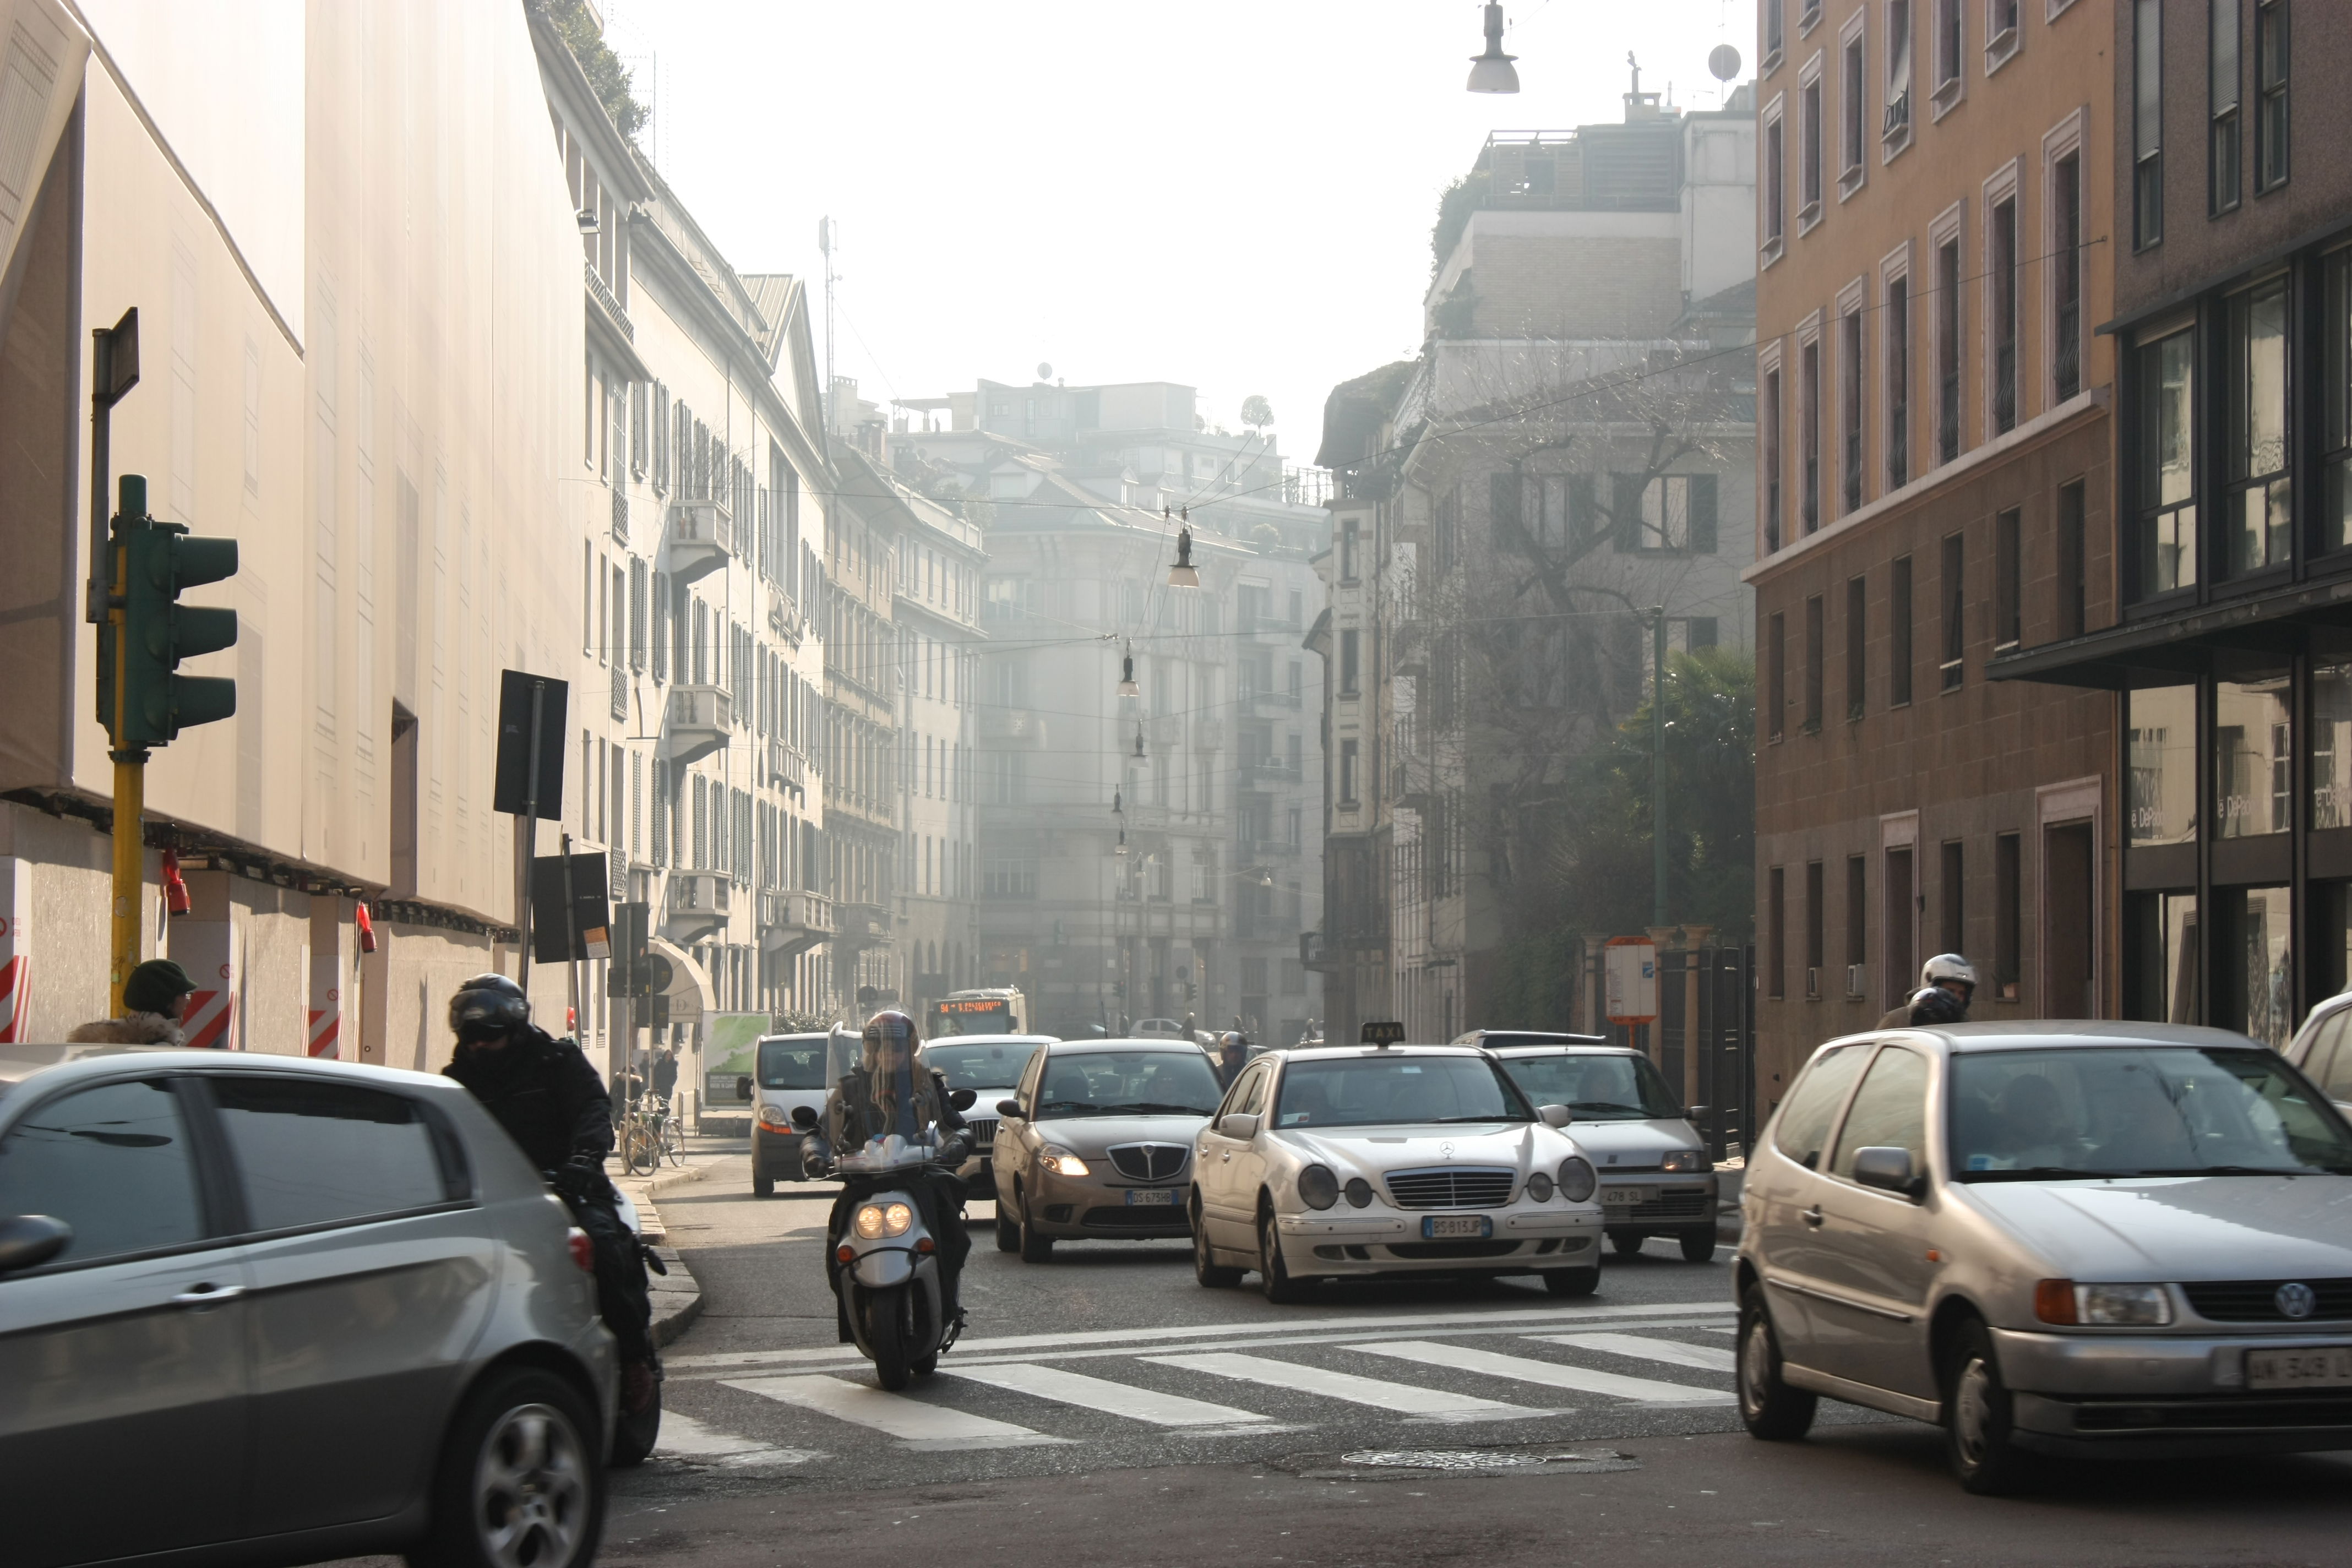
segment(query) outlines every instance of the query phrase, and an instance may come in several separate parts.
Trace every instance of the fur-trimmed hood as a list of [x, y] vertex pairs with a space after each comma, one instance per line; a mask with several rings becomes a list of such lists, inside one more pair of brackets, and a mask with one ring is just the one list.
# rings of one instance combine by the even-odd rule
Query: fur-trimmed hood
[[67, 1037], [68, 1043], [120, 1044], [128, 1045], [149, 1044], [178, 1046], [185, 1044], [180, 1025], [164, 1015], [133, 1011], [118, 1019], [92, 1021], [74, 1027]]

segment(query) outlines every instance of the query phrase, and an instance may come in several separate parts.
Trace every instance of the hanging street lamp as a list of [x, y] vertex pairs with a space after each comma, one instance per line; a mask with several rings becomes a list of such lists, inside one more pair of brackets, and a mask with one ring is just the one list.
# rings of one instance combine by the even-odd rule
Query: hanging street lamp
[[1503, 52], [1502, 42], [1504, 28], [1503, 6], [1498, 3], [1489, 3], [1484, 6], [1485, 53], [1473, 58], [1473, 68], [1466, 83], [1466, 90], [1476, 93], [1516, 94], [1521, 89], [1513, 63], [1517, 57]]

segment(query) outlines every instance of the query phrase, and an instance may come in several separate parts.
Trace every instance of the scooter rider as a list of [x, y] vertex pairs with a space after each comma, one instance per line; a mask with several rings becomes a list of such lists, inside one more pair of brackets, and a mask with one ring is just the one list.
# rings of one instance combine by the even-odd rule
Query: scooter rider
[[1895, 1028], [1919, 1024], [1967, 1023], [1968, 1009], [1979, 979], [1973, 966], [1962, 954], [1946, 952], [1928, 959], [1922, 968], [1919, 984], [1921, 993], [1931, 987], [1946, 993], [1957, 1007], [1940, 999], [1928, 999], [1927, 1016], [1919, 1016], [1920, 996], [1916, 992], [1881, 1017], [1879, 1028]]
[[458, 1045], [444, 1073], [467, 1089], [562, 1194], [593, 1246], [599, 1310], [614, 1337], [622, 1372], [622, 1403], [633, 1414], [645, 1408], [656, 1393], [658, 1363], [650, 1336], [650, 1300], [642, 1250], [621, 1217], [603, 1163], [614, 1145], [611, 1100], [603, 1082], [574, 1040], [552, 1037], [530, 1022], [528, 997], [512, 979], [492, 972], [466, 980], [450, 1000], [448, 1016]]
[[[934, 1124], [945, 1133], [960, 1132], [966, 1126], [941, 1073], [915, 1062], [919, 1039], [913, 1019], [902, 1012], [888, 1008], [875, 1014], [864, 1026], [859, 1069], [845, 1074], [831, 1089], [819, 1126], [824, 1147], [805, 1146], [804, 1163], [820, 1171], [828, 1154], [847, 1155], [894, 1133], [908, 1143], [917, 1143]], [[940, 1286], [949, 1321], [961, 1321], [957, 1284], [971, 1245], [961, 1216], [969, 1184], [948, 1171], [933, 1167], [916, 1179], [893, 1178], [912, 1188], [923, 1208], [922, 1221], [937, 1243]], [[852, 1182], [836, 1200], [828, 1223], [827, 1237], [839, 1237], [852, 1207], [864, 1195]], [[828, 1281], [839, 1301], [838, 1264], [827, 1249]], [[842, 1342], [853, 1341], [845, 1311], [837, 1314]], [[955, 1164], [944, 1148], [940, 1163]]]

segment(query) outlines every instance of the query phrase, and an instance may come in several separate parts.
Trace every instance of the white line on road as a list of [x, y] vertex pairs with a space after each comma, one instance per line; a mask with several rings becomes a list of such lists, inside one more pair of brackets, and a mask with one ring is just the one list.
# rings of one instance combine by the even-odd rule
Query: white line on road
[[1007, 1447], [1068, 1442], [1023, 1427], [921, 1402], [830, 1376], [814, 1375], [732, 1380], [722, 1384], [886, 1433], [915, 1449], [950, 1449]]
[[1177, 1427], [1232, 1426], [1271, 1422], [1269, 1417], [1238, 1408], [1138, 1387], [1028, 1362], [951, 1369], [950, 1374], [997, 1388], [1124, 1416], [1157, 1426]]
[[1728, 1374], [1736, 1371], [1736, 1357], [1733, 1352], [1714, 1346], [1693, 1345], [1641, 1335], [1617, 1332], [1591, 1332], [1553, 1335], [1528, 1335], [1528, 1339]]
[[1528, 1418], [1558, 1414], [1442, 1390], [1399, 1384], [1293, 1363], [1236, 1353], [1198, 1353], [1140, 1358], [1149, 1362], [1387, 1410], [1410, 1416], [1454, 1420]]
[[666, 1411], [655, 1453], [659, 1456], [744, 1468], [793, 1465], [824, 1457], [817, 1451], [773, 1447], [751, 1438], [726, 1433], [674, 1411]]
[[1724, 1404], [1734, 1400], [1730, 1393], [1633, 1377], [1433, 1341], [1402, 1341], [1359, 1343], [1349, 1349], [1428, 1365], [1653, 1404]]

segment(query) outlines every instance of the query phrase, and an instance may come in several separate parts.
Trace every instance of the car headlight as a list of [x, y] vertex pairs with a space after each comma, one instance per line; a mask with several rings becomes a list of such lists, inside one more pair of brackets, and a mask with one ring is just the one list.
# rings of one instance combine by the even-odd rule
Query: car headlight
[[2166, 1326], [2173, 1321], [2169, 1291], [2158, 1284], [2085, 1284], [2064, 1279], [2038, 1280], [2034, 1294], [2035, 1315], [2039, 1320], [2052, 1324], [2095, 1326]]
[[1301, 1170], [1297, 1179], [1297, 1188], [1303, 1202], [1315, 1210], [1328, 1210], [1335, 1205], [1339, 1195], [1339, 1185], [1334, 1173], [1321, 1164], [1311, 1164]]
[[1344, 1190], [1347, 1199], [1351, 1205], [1360, 1209], [1370, 1205], [1375, 1194], [1371, 1184], [1361, 1176], [1352, 1178], [1347, 1183]]
[[789, 1110], [783, 1107], [771, 1103], [763, 1103], [758, 1110], [758, 1120], [763, 1127], [781, 1131], [793, 1131]]
[[1039, 1163], [1044, 1169], [1053, 1173], [1067, 1177], [1084, 1177], [1091, 1173], [1085, 1161], [1074, 1152], [1061, 1146], [1049, 1144], [1040, 1153]]
[[1702, 1151], [1692, 1149], [1679, 1149], [1666, 1152], [1661, 1160], [1661, 1170], [1671, 1173], [1692, 1173], [1704, 1170], [1705, 1163]]
[[1558, 1173], [1558, 1187], [1562, 1196], [1571, 1203], [1583, 1203], [1591, 1198], [1597, 1187], [1597, 1176], [1593, 1167], [1581, 1155], [1570, 1155], [1561, 1162]]
[[1552, 1197], [1555, 1188], [1554, 1180], [1547, 1173], [1538, 1171], [1530, 1174], [1526, 1184], [1527, 1195], [1531, 1201], [1547, 1202]]

